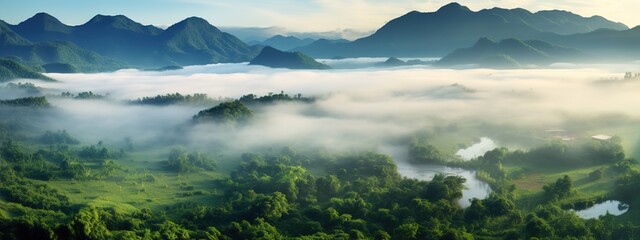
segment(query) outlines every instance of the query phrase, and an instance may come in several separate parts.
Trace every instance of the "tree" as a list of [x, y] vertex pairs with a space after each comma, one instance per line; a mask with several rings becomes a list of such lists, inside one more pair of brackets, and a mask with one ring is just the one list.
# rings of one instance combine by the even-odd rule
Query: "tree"
[[111, 235], [110, 231], [107, 229], [106, 225], [101, 218], [98, 210], [94, 208], [88, 209], [81, 209], [71, 224], [71, 227], [76, 238], [79, 239], [108, 239]]
[[416, 239], [419, 227], [420, 226], [416, 223], [406, 223], [397, 227], [394, 231], [394, 239], [408, 240], [412, 239]]
[[169, 220], [165, 220], [160, 226], [159, 232], [162, 239], [175, 240], [186, 240], [190, 239], [190, 235], [188, 230], [181, 226]]
[[527, 238], [537, 237], [538, 238], [542, 238], [547, 237], [552, 238], [554, 235], [554, 229], [543, 219], [539, 217], [532, 213], [527, 216], [527, 220], [525, 226], [524, 232]]
[[564, 177], [557, 179], [555, 183], [553, 183], [547, 184], [543, 186], [543, 189], [547, 198], [552, 200], [557, 199], [561, 199], [571, 195], [572, 193], [572, 182], [571, 178], [567, 175], [564, 176]]
[[254, 116], [253, 111], [248, 108], [240, 101], [234, 100], [235, 101], [226, 102], [222, 103], [215, 107], [205, 110], [201, 111], [192, 118], [196, 123], [208, 121], [211, 121], [231, 126], [248, 123]]
[[282, 217], [283, 214], [287, 214], [289, 209], [289, 205], [287, 199], [285, 195], [279, 192], [275, 192], [267, 196], [261, 198], [257, 200], [254, 206], [254, 211], [258, 211], [260, 216], [270, 220], [276, 220]]
[[276, 228], [261, 218], [256, 218], [252, 224], [245, 220], [239, 223], [237, 222], [232, 222], [229, 227], [226, 235], [233, 239], [244, 239], [267, 240], [277, 240], [283, 238]]

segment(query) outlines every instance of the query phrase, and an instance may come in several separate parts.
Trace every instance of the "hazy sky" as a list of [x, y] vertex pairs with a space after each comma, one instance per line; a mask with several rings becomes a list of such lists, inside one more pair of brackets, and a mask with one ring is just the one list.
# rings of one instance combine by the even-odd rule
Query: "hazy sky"
[[[46, 12], [55, 16], [63, 22], [70, 25], [78, 25], [87, 21], [96, 14], [114, 15], [123, 14], [138, 22], [160, 26], [166, 26], [190, 16], [198, 16], [209, 20], [213, 25], [222, 26], [261, 27], [279, 26], [296, 31], [328, 31], [340, 29], [373, 30], [378, 28], [388, 21], [412, 10], [431, 12], [451, 1], [445, 0], [396, 0], [392, 1], [374, 0], [196, 0], [68, 0], [60, 1], [48, 0], [3, 0], [0, 6], [0, 18], [14, 25], [40, 12]], [[640, 24], [640, 15], [636, 13], [640, 7], [640, 0], [590, 0], [586, 1], [580, 0], [460, 0], [459, 2], [475, 11], [496, 6], [506, 8], [522, 7], [533, 11], [555, 9], [567, 10], [585, 16], [600, 15], [614, 21], [622, 22], [632, 27]]]

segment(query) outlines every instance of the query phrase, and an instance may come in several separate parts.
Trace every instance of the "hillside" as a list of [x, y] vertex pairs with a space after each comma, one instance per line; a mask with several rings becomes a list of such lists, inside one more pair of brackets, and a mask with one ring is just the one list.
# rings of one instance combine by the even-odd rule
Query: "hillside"
[[11, 30], [10, 25], [5, 22], [1, 20], [0, 21], [0, 46], [4, 48], [12, 46], [19, 46], [30, 45], [31, 43], [30, 41], [24, 38], [18, 34]]
[[476, 65], [484, 67], [501, 68], [506, 68], [519, 67], [522, 65], [545, 65], [561, 61], [574, 61], [584, 54], [575, 49], [558, 46], [542, 41], [534, 40], [524, 41], [511, 38], [503, 40], [499, 42], [495, 42], [487, 38], [480, 38], [472, 47], [468, 48], [459, 49], [444, 57], [435, 65], [443, 66], [466, 65]]
[[584, 33], [601, 28], [624, 30], [629, 29], [625, 25], [613, 22], [597, 16], [588, 18], [582, 17], [566, 11], [544, 11], [532, 13], [524, 9], [504, 9], [498, 8], [486, 9], [475, 12], [457, 3], [451, 3], [434, 12], [425, 13], [414, 11], [392, 20], [383, 26], [370, 36], [356, 40], [352, 43], [327, 44], [323, 47], [311, 46], [296, 49], [317, 58], [350, 57], [388, 57], [392, 56], [405, 57], [443, 56], [456, 49], [472, 45], [478, 38], [485, 37], [496, 39], [514, 38], [523, 39], [539, 39], [547, 35], [559, 35]]
[[21, 78], [31, 79], [35, 79], [49, 81], [56, 81], [39, 73], [34, 71], [28, 67], [12, 60], [4, 59], [0, 59], [0, 82], [10, 81], [11, 80]]
[[70, 42], [61, 42], [54, 41], [50, 42], [44, 42], [31, 45], [10, 45], [0, 49], [0, 56], [9, 56], [17, 58], [26, 64], [34, 67], [39, 68], [43, 65], [54, 63], [67, 64], [81, 72], [96, 72], [113, 71], [127, 66], [124, 63], [108, 58], [94, 52], [82, 48]]
[[281, 51], [271, 47], [264, 47], [260, 54], [253, 59], [250, 63], [252, 65], [261, 65], [274, 68], [304, 69], [329, 69], [330, 67], [324, 64], [320, 63], [309, 57], [299, 52], [287, 52]]

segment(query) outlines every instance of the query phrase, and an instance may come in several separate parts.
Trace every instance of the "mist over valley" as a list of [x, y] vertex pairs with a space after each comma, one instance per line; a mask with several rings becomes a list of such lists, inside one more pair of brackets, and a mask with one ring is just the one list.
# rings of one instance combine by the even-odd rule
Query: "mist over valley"
[[[639, 232], [640, 199], [635, 193], [640, 185], [640, 104], [640, 63], [638, 57], [638, 28], [599, 16], [583, 16], [568, 11], [491, 8], [473, 10], [463, 4], [450, 3], [428, 12], [412, 11], [391, 19], [374, 31], [344, 28], [330, 31], [296, 32], [280, 27], [217, 27], [205, 17], [189, 17], [168, 26], [145, 25], [124, 15], [97, 15], [81, 25], [69, 25], [44, 11], [16, 24], [0, 21], [0, 239], [635, 239]], [[380, 9], [363, 0], [353, 9]], [[285, 19], [264, 9], [257, 15]], [[336, 9], [332, 3], [322, 2], [323, 9]], [[199, 6], [205, 3], [190, 2], [178, 6]], [[296, 7], [309, 7], [300, 1]]]

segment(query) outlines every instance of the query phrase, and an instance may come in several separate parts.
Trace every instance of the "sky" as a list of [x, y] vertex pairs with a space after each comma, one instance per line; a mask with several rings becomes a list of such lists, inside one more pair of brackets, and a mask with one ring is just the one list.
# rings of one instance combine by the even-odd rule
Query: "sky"
[[[390, 20], [413, 10], [424, 12], [431, 12], [450, 2], [449, 0], [322, 0], [144, 0], [29, 0], [3, 0], [0, 4], [0, 19], [14, 25], [40, 12], [47, 12], [68, 25], [78, 25], [84, 23], [97, 14], [112, 15], [122, 14], [140, 23], [165, 27], [191, 16], [198, 16], [206, 19], [215, 26], [237, 27], [269, 27], [276, 26], [299, 32], [318, 32], [351, 29], [361, 31], [369, 31], [377, 29]], [[460, 4], [464, 5], [475, 11], [491, 7], [514, 8], [520, 7], [533, 11], [556, 9], [567, 10], [585, 16], [600, 15], [617, 22], [621, 22], [631, 27], [640, 25], [640, 15], [636, 14], [640, 6], [640, 0], [587, 0], [458, 0]]]

